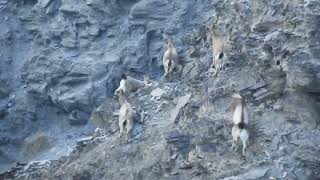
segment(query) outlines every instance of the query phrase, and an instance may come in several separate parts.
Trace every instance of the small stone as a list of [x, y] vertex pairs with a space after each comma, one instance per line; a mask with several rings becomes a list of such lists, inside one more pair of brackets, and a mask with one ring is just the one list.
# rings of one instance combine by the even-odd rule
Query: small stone
[[270, 101], [269, 99], [266, 103], [267, 105], [271, 105], [272, 103], [271, 99]]
[[104, 130], [101, 128], [96, 128], [94, 132], [93, 137], [95, 138], [99, 137], [104, 136]]
[[283, 106], [280, 102], [276, 102], [273, 106], [273, 109], [276, 111], [282, 111], [283, 110]]
[[77, 139], [77, 143], [76, 141], [77, 145], [79, 145], [79, 146], [87, 144], [91, 141], [92, 141], [93, 137], [94, 136], [87, 136], [89, 137], [85, 137], [78, 140]]
[[62, 39], [61, 44], [63, 47], [72, 48], [76, 47], [76, 41], [72, 38], [68, 38], [70, 37]]
[[193, 167], [191, 163], [187, 162], [182, 162], [179, 167], [179, 169], [191, 169]]
[[265, 104], [263, 103], [262, 102], [259, 106], [260, 109], [264, 109], [265, 108]]
[[171, 118], [171, 122], [175, 122], [176, 123], [178, 121], [180, 114], [181, 111], [190, 100], [191, 96], [191, 92], [190, 94], [188, 94], [184, 96], [182, 96], [177, 99], [177, 103], [176, 107], [171, 110], [170, 114]]
[[72, 111], [69, 115], [68, 120], [70, 125], [75, 125], [73, 126], [81, 125], [85, 125], [87, 122], [87, 117], [86, 113], [76, 110]]
[[8, 64], [12, 64], [13, 60], [9, 58], [7, 59], [5, 59], [5, 63]]
[[92, 36], [98, 36], [100, 31], [101, 30], [97, 27], [91, 27], [87, 29], [88, 34]]
[[172, 160], [176, 159], [178, 155], [176, 152], [175, 154], [174, 154], [169, 158]]
[[270, 168], [256, 168], [254, 169], [253, 169], [243, 175], [243, 177], [246, 177], [246, 179], [259, 179], [265, 176], [265, 175], [269, 169]]
[[166, 91], [160, 88], [157, 88], [155, 89], [150, 93], [152, 97], [158, 100], [159, 99], [166, 93]]
[[205, 165], [208, 167], [212, 167], [212, 164], [213, 163], [209, 162]]
[[176, 175], [180, 174], [176, 171], [174, 171], [169, 174], [171, 175]]

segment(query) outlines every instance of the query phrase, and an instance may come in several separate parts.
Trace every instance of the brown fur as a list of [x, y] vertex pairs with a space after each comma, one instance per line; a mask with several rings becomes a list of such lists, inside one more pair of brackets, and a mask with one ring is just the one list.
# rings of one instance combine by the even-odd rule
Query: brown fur
[[[144, 75], [144, 81], [139, 80], [129, 76], [123, 75], [122, 74], [122, 79], [121, 79], [119, 87], [115, 90], [114, 95], [116, 95], [121, 88], [124, 92], [125, 93], [130, 92], [128, 93], [136, 92], [137, 90], [149, 85], [151, 81], [149, 77], [150, 76]], [[121, 81], [125, 81], [125, 85], [124, 83], [125, 88], [121, 87]]]
[[213, 58], [211, 67], [214, 68], [215, 68], [214, 76], [217, 76], [218, 72], [221, 70], [222, 66], [222, 60], [221, 60], [223, 56], [224, 52], [224, 48], [225, 44], [223, 38], [222, 38], [214, 27], [215, 26], [208, 27], [210, 26], [206, 26], [208, 29], [210, 33], [212, 41], [212, 46]]

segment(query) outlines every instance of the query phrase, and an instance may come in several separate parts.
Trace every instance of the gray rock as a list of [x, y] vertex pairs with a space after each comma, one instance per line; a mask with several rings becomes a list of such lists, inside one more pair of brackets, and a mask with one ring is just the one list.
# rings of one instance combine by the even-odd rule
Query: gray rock
[[51, 0], [42, 0], [38, 1], [37, 5], [41, 7], [41, 8], [45, 8], [50, 4]]
[[86, 113], [82, 112], [78, 110], [73, 110], [69, 116], [68, 120], [71, 126], [72, 125], [83, 125], [87, 124], [88, 118], [89, 120], [89, 115]]
[[273, 109], [276, 111], [282, 111], [283, 110], [283, 106], [281, 102], [277, 101], [279, 102], [277, 102], [273, 105]]
[[189, 101], [191, 97], [191, 94], [187, 94], [187, 95], [180, 97], [177, 99], [177, 104], [174, 109], [172, 109], [171, 113], [170, 111], [171, 122], [175, 122], [176, 123], [179, 119], [180, 114], [181, 116], [181, 111], [184, 107]]
[[191, 147], [190, 145], [191, 136], [186, 134], [182, 134], [176, 131], [172, 131], [172, 132], [167, 133], [165, 137], [167, 144], [171, 144], [174, 145], [176, 151], [180, 153], [185, 155], [186, 156], [188, 152], [189, 152]]
[[94, 36], [98, 36], [100, 32], [100, 31], [99, 27], [91, 26], [93, 27], [89, 27], [87, 30], [89, 35]]
[[109, 99], [100, 106], [93, 111], [89, 120], [95, 123], [97, 127], [104, 129], [106, 132], [106, 134], [108, 134], [116, 132], [118, 128], [118, 119], [113, 118], [113, 107], [115, 106], [111, 105], [116, 101]]
[[[316, 93], [320, 91], [319, 87], [320, 83], [319, 72], [320, 65], [318, 60], [316, 59], [312, 59], [309, 54], [305, 53], [301, 53], [293, 57], [292, 61], [288, 62], [288, 69], [287, 82], [288, 86], [295, 89], [304, 91], [309, 92], [314, 92]], [[307, 60], [305, 61], [301, 61], [302, 59]]]
[[9, 83], [6, 81], [8, 80], [2, 79], [0, 81], [0, 99], [2, 99], [8, 97], [11, 91], [10, 86], [9, 88]]
[[160, 99], [166, 92], [166, 91], [160, 88], [155, 88], [157, 89], [152, 90], [150, 94], [151, 96], [157, 99]]
[[88, 136], [90, 137], [85, 137], [78, 140], [77, 139], [77, 143], [76, 141], [77, 145], [82, 146], [87, 144], [91, 142], [92, 142], [93, 138], [92, 136]]
[[[151, 19], [159, 20], [163, 20], [165, 19], [167, 14], [170, 14], [170, 12], [172, 8], [166, 1], [158, 1], [154, 0], [150, 1], [144, 0], [135, 4], [131, 9], [130, 13], [130, 17], [134, 18]], [[152, 11], [156, 9], [158, 9], [158, 11]]]
[[[255, 178], [266, 178], [271, 177], [297, 179], [319, 177], [318, 136], [320, 97], [319, 68], [319, 22], [320, 2], [315, 0], [301, 1], [272, 0], [266, 1], [244, 0], [240, 2], [235, 0], [170, 1], [142, 0], [137, 1], [99, 0], [32, 0], [16, 1], [0, 0], [0, 162], [0, 172], [21, 160], [22, 143], [25, 138], [39, 130], [55, 137], [54, 148], [45, 150], [35, 158], [50, 159], [69, 154], [63, 158], [18, 169], [10, 179], [81, 179], [220, 179], [231, 177], [244, 179], [243, 174]], [[134, 127], [133, 138], [128, 143], [120, 142], [117, 137], [118, 125], [117, 117], [118, 103], [110, 98], [118, 85], [122, 72], [138, 78], [147, 73], [157, 85], [137, 92], [128, 98], [138, 112], [144, 111], [149, 117]], [[229, 95], [232, 90], [239, 91], [244, 97], [250, 108], [250, 142], [246, 162], [240, 158], [238, 152], [229, 152], [231, 138], [228, 123], [230, 117], [229, 106]], [[223, 60], [225, 65], [218, 77], [214, 77], [208, 68], [213, 57], [210, 37], [204, 25], [214, 24], [226, 43]], [[170, 79], [163, 79], [162, 57], [164, 50], [164, 34], [172, 38], [178, 51], [181, 64]], [[76, 140], [94, 133], [94, 125], [105, 129], [106, 137], [75, 148]], [[200, 150], [193, 157], [204, 157], [193, 165], [192, 169], [179, 169], [179, 166], [196, 147]], [[205, 116], [195, 115], [203, 105], [213, 103], [214, 111], [205, 111]], [[160, 97], [157, 101], [150, 101], [150, 94], [154, 89], [155, 96]], [[202, 91], [204, 85], [209, 88], [203, 97]], [[273, 170], [275, 164], [285, 169]], [[156, 87], [166, 92], [157, 92]], [[177, 158], [170, 159], [176, 153]]]
[[73, 4], [71, 1], [67, 0], [62, 0], [61, 5], [59, 9], [61, 12], [68, 13], [72, 13], [76, 14], [79, 13], [79, 9], [81, 6], [81, 4], [77, 3]]
[[61, 45], [68, 48], [75, 48], [76, 46], [77, 41], [76, 41], [75, 37], [65, 37], [67, 38], [63, 38], [61, 42]]
[[270, 168], [255, 168], [257, 169], [253, 169], [248, 172], [243, 174], [244, 175], [238, 176], [236, 176], [224, 178], [224, 180], [235, 180], [246, 179], [251, 180], [256, 179], [263, 178], [269, 169]]

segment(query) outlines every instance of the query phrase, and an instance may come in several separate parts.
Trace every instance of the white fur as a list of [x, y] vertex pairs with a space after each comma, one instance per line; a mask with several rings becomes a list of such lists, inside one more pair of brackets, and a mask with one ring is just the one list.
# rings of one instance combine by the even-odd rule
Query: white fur
[[238, 98], [242, 99], [242, 98], [239, 94], [233, 93], [232, 96], [234, 98]]
[[[178, 65], [178, 55], [175, 47], [171, 40], [166, 40], [169, 42], [166, 42], [166, 50], [163, 56], [163, 64], [165, 72], [164, 76], [166, 77], [168, 74], [172, 72], [174, 68]], [[171, 63], [171, 65], [169, 68], [169, 63]]]
[[240, 130], [237, 126], [233, 126], [232, 129], [231, 133], [233, 138], [232, 145], [231, 149], [232, 147], [232, 150], [234, 146], [237, 142], [238, 138], [240, 134]]
[[221, 58], [220, 60], [219, 57], [222, 52], [218, 52], [214, 59], [213, 60], [211, 67], [213, 67], [214, 64], [215, 69], [214, 76], [217, 76], [218, 72], [219, 72], [221, 71], [223, 66], [223, 62]]
[[231, 131], [233, 139], [232, 146], [231, 148], [233, 149], [235, 144], [237, 143], [238, 139], [239, 137], [240, 139], [241, 140], [243, 145], [242, 154], [245, 155], [245, 151], [248, 143], [249, 135], [247, 130], [245, 129], [239, 129], [239, 127], [237, 126], [233, 126], [232, 129], [232, 133]]
[[[234, 104], [235, 102], [235, 108], [233, 109], [232, 116], [232, 121], [233, 125], [231, 133], [233, 138], [232, 147], [231, 146], [232, 150], [234, 146], [237, 142], [238, 138], [240, 138], [242, 142], [243, 145], [242, 154], [245, 155], [245, 151], [248, 143], [249, 138], [249, 134], [247, 128], [246, 130], [246, 125], [248, 125], [249, 119], [248, 112], [246, 107], [243, 103], [243, 98], [238, 94], [233, 94], [232, 97], [233, 98], [232, 102], [232, 106], [234, 106], [233, 102]], [[242, 118], [242, 114], [243, 116], [243, 122], [245, 126], [244, 129], [240, 129], [239, 127], [239, 123], [240, 125]], [[243, 115], [242, 113], [243, 111]]]
[[239, 105], [235, 108], [232, 119], [233, 124], [239, 124], [241, 122], [242, 110], [243, 108], [244, 124], [248, 124], [249, 118], [247, 108], [242, 106], [243, 105]]
[[[169, 65], [170, 59], [168, 58], [163, 58], [163, 64], [165, 72], [164, 76], [166, 77], [168, 75], [169, 71]], [[166, 52], [164, 56], [165, 57], [167, 52]]]
[[240, 105], [236, 106], [236, 107], [233, 114], [233, 124], [239, 124], [241, 122], [242, 110], [242, 105]]
[[242, 154], [245, 155], [245, 152], [247, 145], [249, 137], [249, 134], [247, 130], [246, 129], [242, 129], [239, 136], [240, 136], [241, 142], [242, 140], [243, 147]]
[[125, 79], [121, 79], [119, 87], [116, 89], [116, 92], [120, 90], [121, 88], [125, 94], [127, 90], [126, 87], [125, 83], [126, 85], [126, 80]]

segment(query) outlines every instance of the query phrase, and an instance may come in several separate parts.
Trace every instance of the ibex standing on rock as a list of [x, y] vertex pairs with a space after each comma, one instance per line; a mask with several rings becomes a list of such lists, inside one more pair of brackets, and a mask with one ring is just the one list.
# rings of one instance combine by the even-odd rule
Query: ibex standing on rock
[[121, 79], [119, 87], [115, 90], [114, 95], [117, 95], [119, 90], [123, 90], [123, 93], [130, 92], [134, 92], [141, 88], [142, 88], [150, 84], [151, 81], [147, 75], [144, 75], [144, 81], [139, 80], [129, 76], [126, 76], [124, 73], [121, 77]]
[[127, 100], [122, 89], [120, 89], [117, 93], [118, 98], [121, 108], [120, 106], [119, 115], [119, 119], [120, 137], [121, 137], [124, 130], [125, 127], [126, 129], [126, 139], [127, 143], [130, 137], [134, 124], [134, 113], [132, 108], [130, 104]]
[[231, 102], [232, 122], [233, 125], [232, 130], [232, 138], [233, 136], [232, 148], [231, 146], [232, 150], [237, 141], [239, 137], [243, 145], [242, 154], [245, 155], [245, 152], [249, 137], [247, 127], [249, 119], [249, 118], [246, 106], [244, 101], [242, 97], [238, 94], [234, 93], [231, 97]]
[[222, 59], [224, 55], [224, 41], [217, 31], [217, 29], [213, 26], [208, 26], [206, 25], [210, 33], [212, 41], [213, 60], [212, 63], [211, 67], [214, 68], [215, 68], [214, 76], [217, 76], [218, 72], [222, 69]]
[[167, 38], [165, 38], [165, 44], [166, 50], [163, 56], [163, 64], [165, 72], [164, 76], [167, 77], [169, 73], [171, 73], [173, 70], [178, 64], [178, 55], [175, 47], [171, 39]]

